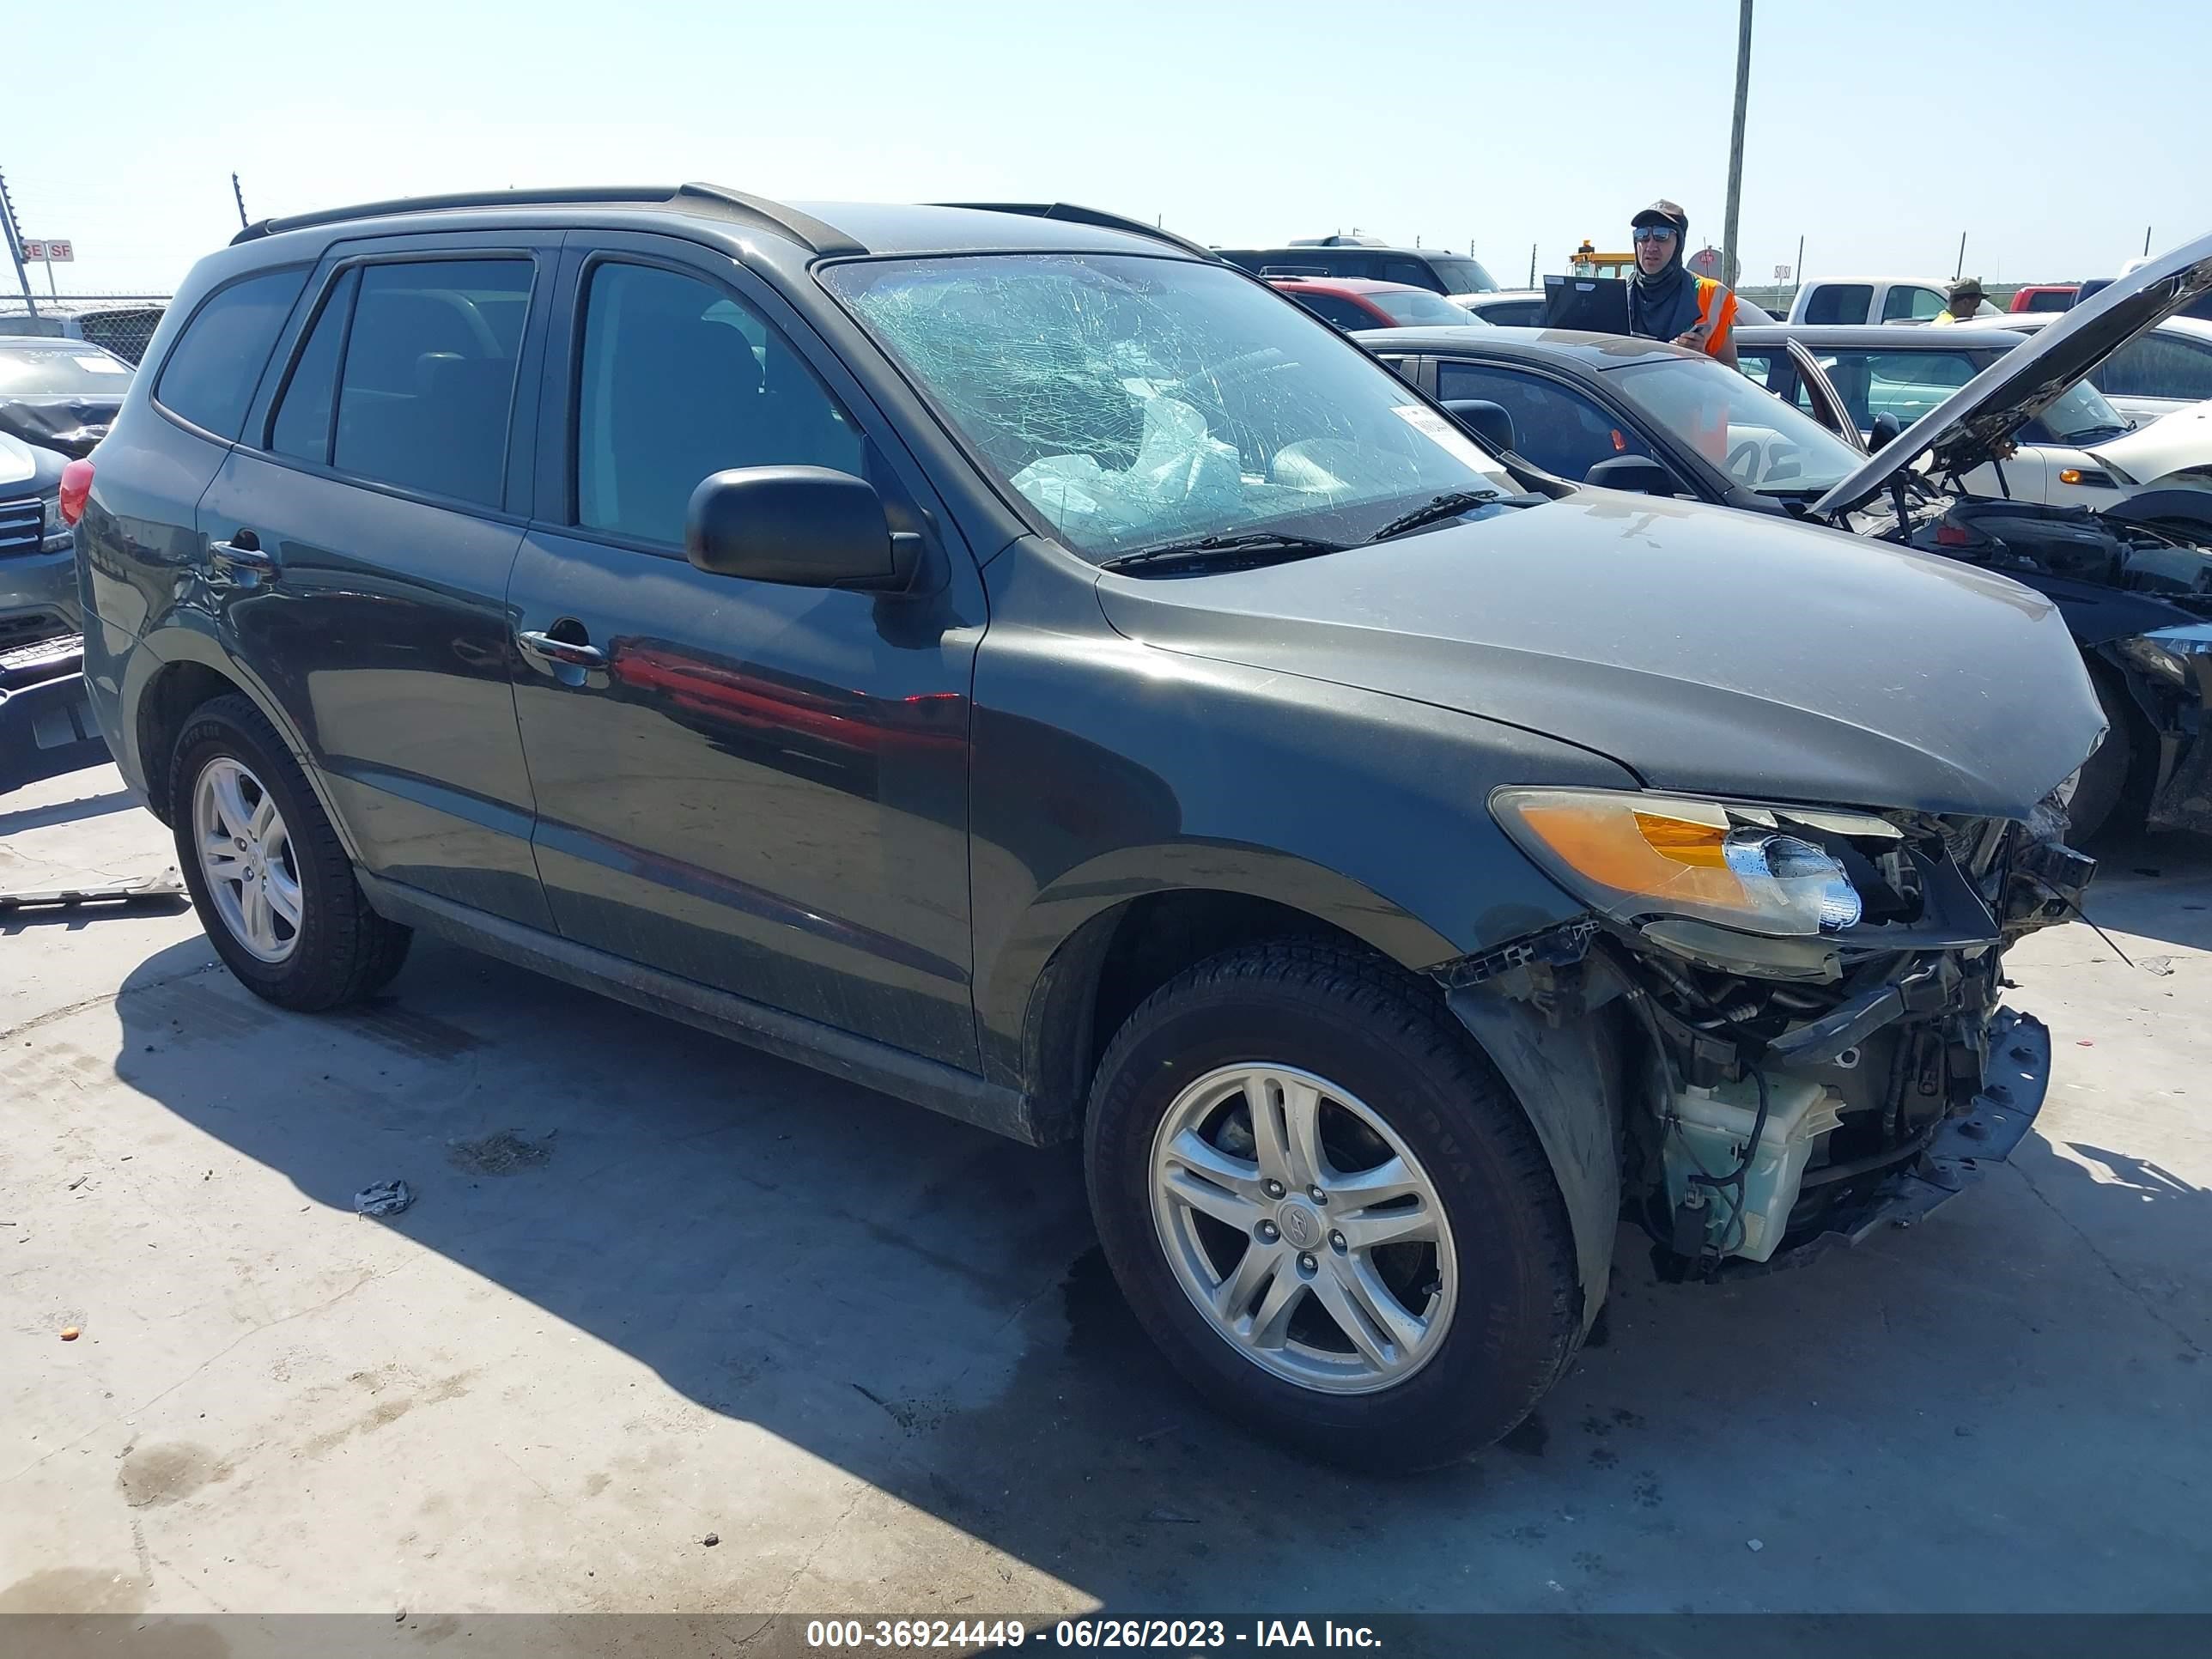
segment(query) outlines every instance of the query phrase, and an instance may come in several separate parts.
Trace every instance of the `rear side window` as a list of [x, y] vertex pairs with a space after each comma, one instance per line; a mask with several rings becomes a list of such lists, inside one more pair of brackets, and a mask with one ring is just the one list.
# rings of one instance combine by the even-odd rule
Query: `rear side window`
[[349, 270], [337, 281], [317, 319], [288, 383], [276, 416], [269, 447], [275, 453], [319, 464], [328, 464], [340, 356], [359, 273]]
[[361, 271], [338, 386], [331, 465], [359, 477], [481, 506], [497, 507], [502, 501], [507, 431], [514, 399], [519, 345], [535, 266], [527, 258], [369, 264]]
[[2212, 399], [2212, 346], [2172, 335], [2149, 333], [2140, 337], [2114, 354], [2092, 379], [2106, 395], [2166, 398], [2195, 402]]
[[1352, 301], [1340, 295], [1320, 292], [1291, 290], [1290, 296], [1325, 321], [1340, 329], [1350, 331], [1386, 325]]
[[1803, 320], [1814, 325], [1854, 325], [1866, 323], [1872, 300], [1872, 287], [1866, 284], [1823, 284], [1814, 290]]
[[1401, 259], [1382, 262], [1381, 272], [1382, 279], [1441, 292], [1441, 285], [1435, 274], [1425, 262]]
[[216, 436], [235, 441], [276, 338], [308, 276], [305, 267], [270, 271], [235, 282], [211, 296], [192, 317], [166, 360], [155, 387], [155, 400], [172, 413]]

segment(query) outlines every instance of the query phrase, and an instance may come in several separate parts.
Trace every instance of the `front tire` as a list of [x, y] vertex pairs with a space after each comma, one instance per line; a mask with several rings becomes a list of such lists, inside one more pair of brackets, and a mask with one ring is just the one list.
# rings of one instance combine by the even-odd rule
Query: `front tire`
[[2083, 765], [2068, 809], [2069, 839], [2083, 843], [2108, 828], [2125, 833], [2141, 830], [2144, 804], [2136, 800], [2134, 786], [2136, 766], [2134, 717], [2125, 693], [2112, 684], [2106, 672], [2093, 672], [2090, 678], [2108, 726], [2105, 738]]
[[1093, 1089], [1085, 1144], [1091, 1203], [1107, 1259], [1142, 1325], [1179, 1370], [1222, 1413], [1324, 1460], [1372, 1473], [1419, 1469], [1457, 1460], [1511, 1431], [1561, 1372], [1580, 1342], [1574, 1248], [1564, 1205], [1534, 1129], [1471, 1040], [1425, 986], [1385, 964], [1328, 945], [1273, 945], [1232, 951], [1194, 968], [1146, 1000], [1112, 1041]]
[[370, 910], [341, 842], [298, 765], [276, 731], [247, 698], [235, 694], [213, 700], [193, 712], [176, 741], [169, 777], [169, 803], [181, 872], [209, 939], [235, 976], [265, 1000], [300, 1012], [320, 1012], [358, 1000], [388, 984], [404, 962], [412, 933]]

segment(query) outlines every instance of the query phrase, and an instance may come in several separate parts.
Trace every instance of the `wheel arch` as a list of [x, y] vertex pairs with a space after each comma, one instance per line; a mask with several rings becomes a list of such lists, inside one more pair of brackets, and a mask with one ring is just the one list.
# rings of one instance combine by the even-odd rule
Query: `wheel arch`
[[313, 765], [308, 748], [277, 701], [257, 678], [211, 637], [189, 627], [173, 627], [144, 641], [134, 661], [123, 702], [129, 714], [127, 726], [150, 810], [165, 825], [169, 823], [170, 769], [175, 742], [196, 708], [222, 696], [243, 695], [270, 725], [297, 763], [349, 858], [359, 861], [356, 844]]
[[1079, 1132], [1091, 1079], [1112, 1034], [1151, 991], [1205, 957], [1262, 939], [1309, 938], [1363, 951], [1416, 972], [1459, 954], [1450, 942], [1424, 922], [1356, 881], [1285, 854], [1259, 849], [1188, 845], [1120, 851], [1073, 871], [1036, 896], [987, 980], [979, 978], [979, 1012], [988, 1062], [1029, 1095], [1046, 1139], [1066, 1139]]

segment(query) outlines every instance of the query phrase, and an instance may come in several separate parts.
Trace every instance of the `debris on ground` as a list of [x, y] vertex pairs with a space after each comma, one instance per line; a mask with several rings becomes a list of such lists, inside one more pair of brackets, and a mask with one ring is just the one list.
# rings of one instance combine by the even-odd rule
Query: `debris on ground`
[[1164, 1508], [1156, 1508], [1147, 1512], [1145, 1518], [1147, 1522], [1176, 1524], [1198, 1524], [1197, 1517]]
[[67, 1341], [75, 1341], [81, 1336], [81, 1328], [74, 1325], [63, 1328], [59, 1334], [61, 1340]]
[[704, 1547], [712, 1547], [718, 1546], [720, 1542], [719, 1534], [715, 1533], [709, 1533], [700, 1540]]
[[408, 1209], [414, 1201], [414, 1192], [406, 1182], [396, 1179], [373, 1185], [356, 1194], [353, 1203], [356, 1212], [365, 1216], [380, 1218], [396, 1215]]
[[1747, 1540], [1747, 1548], [1753, 1553], [1758, 1553], [1763, 1550], [1764, 1546], [1762, 1540], [1753, 1538]]
[[507, 1176], [544, 1164], [550, 1158], [557, 1129], [536, 1140], [528, 1139], [508, 1128], [475, 1140], [451, 1140], [447, 1146], [448, 1161], [466, 1173], [490, 1176]]

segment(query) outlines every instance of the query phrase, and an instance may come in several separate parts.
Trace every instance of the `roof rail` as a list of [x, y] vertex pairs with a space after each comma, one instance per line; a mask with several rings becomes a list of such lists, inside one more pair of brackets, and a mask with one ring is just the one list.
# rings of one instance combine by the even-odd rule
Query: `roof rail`
[[289, 231], [357, 220], [421, 212], [489, 208], [603, 204], [667, 205], [734, 222], [787, 237], [820, 254], [854, 254], [867, 251], [842, 233], [811, 216], [763, 198], [708, 184], [689, 183], [678, 186], [591, 186], [468, 192], [398, 198], [260, 221], [244, 228], [232, 238], [232, 246]]
[[1198, 258], [1219, 263], [1221, 256], [1216, 252], [1175, 233], [1121, 216], [1066, 203], [1031, 204], [1019, 203], [962, 202], [933, 204], [938, 206], [1012, 214], [1089, 225], [1165, 242]]

